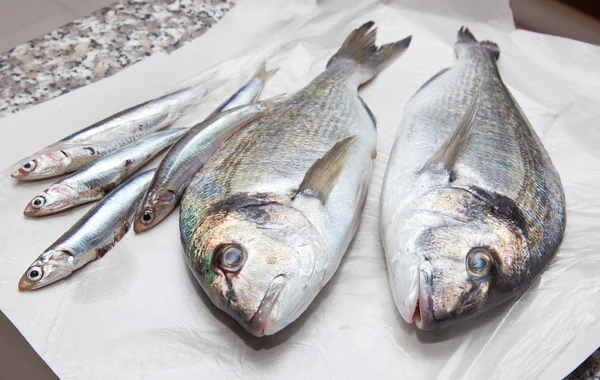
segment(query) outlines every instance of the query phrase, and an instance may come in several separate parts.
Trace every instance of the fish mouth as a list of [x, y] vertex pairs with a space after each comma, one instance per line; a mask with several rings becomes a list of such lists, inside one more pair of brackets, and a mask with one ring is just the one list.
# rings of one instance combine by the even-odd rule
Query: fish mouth
[[410, 293], [412, 295], [409, 299], [404, 310], [401, 310], [401, 314], [405, 321], [412, 324], [413, 323], [421, 330], [433, 330], [436, 325], [433, 311], [432, 290], [433, 270], [431, 265], [427, 260], [419, 264], [418, 269], [415, 273], [415, 278], [413, 282], [413, 288]]
[[286, 281], [285, 275], [282, 274], [275, 277], [271, 283], [254, 315], [246, 322], [247, 330], [257, 337], [261, 337], [265, 335], [272, 335], [279, 330], [275, 330], [278, 311], [279, 299], [282, 292], [285, 287]]

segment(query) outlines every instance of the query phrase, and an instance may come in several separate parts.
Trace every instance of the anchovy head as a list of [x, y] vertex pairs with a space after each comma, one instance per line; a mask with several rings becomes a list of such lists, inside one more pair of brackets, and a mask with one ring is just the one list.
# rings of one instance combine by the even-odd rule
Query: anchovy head
[[408, 218], [398, 235], [400, 243], [396, 246], [399, 253], [389, 260], [390, 269], [390, 281], [396, 303], [403, 318], [409, 323], [415, 323], [420, 329], [429, 330], [436, 326], [445, 327], [520, 294], [533, 279], [537, 264], [531, 259], [526, 240], [526, 230], [515, 204], [507, 199], [488, 199], [470, 191], [454, 188], [436, 189], [419, 202], [419, 211], [411, 210], [413, 217]]
[[61, 151], [57, 151], [41, 155], [24, 164], [12, 173], [10, 174], [14, 178], [24, 180], [29, 180], [42, 179], [66, 173], [71, 162], [71, 158]]
[[61, 184], [53, 184], [48, 188], [30, 201], [24, 211], [24, 216], [35, 217], [49, 215], [64, 210], [73, 206], [78, 196], [77, 192], [68, 186]]
[[176, 207], [178, 200], [176, 193], [170, 190], [161, 189], [157, 192], [150, 192], [146, 195], [145, 200], [135, 218], [133, 228], [136, 233], [140, 233], [149, 230], [159, 223], [170, 214], [172, 210]]
[[71, 254], [63, 250], [48, 250], [41, 255], [27, 270], [20, 279], [18, 286], [19, 290], [26, 291], [34, 290], [48, 285], [69, 276], [75, 270], [74, 258]]
[[[233, 317], [249, 332], [256, 336], [270, 335], [279, 331], [295, 320], [305, 310], [321, 288], [326, 267], [326, 251], [321, 237], [317, 234], [308, 220], [298, 210], [273, 202], [257, 202], [238, 199], [227, 202], [226, 208], [210, 216], [197, 228], [187, 249], [188, 262], [198, 281], [215, 304]], [[182, 232], [187, 222], [184, 209], [182, 209]]]

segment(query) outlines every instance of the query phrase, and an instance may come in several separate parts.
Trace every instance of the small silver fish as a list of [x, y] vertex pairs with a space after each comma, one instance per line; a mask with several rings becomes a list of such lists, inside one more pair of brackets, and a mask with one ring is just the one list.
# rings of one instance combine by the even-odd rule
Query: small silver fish
[[21, 180], [36, 180], [48, 178], [68, 173], [79, 169], [90, 163], [139, 138], [148, 133], [162, 129], [173, 123], [190, 108], [198, 104], [206, 91], [204, 85], [197, 85], [185, 88], [137, 105], [113, 115], [71, 135], [46, 148], [43, 153], [29, 159], [11, 174], [13, 178]]
[[239, 89], [211, 113], [206, 119], [216, 115], [221, 112], [254, 102], [259, 98], [267, 81], [275, 75], [278, 69], [267, 71], [266, 68], [266, 62], [263, 62], [257, 71], [248, 82]]
[[134, 232], [139, 233], [151, 229], [162, 221], [176, 206], [187, 184], [191, 178], [204, 164], [209, 157], [232, 135], [250, 122], [266, 113], [268, 108], [266, 103], [243, 106], [258, 99], [266, 82], [268, 74], [264, 62], [257, 73], [241, 88], [211, 114], [206, 120], [191, 128], [187, 134], [171, 147], [161, 162], [151, 185], [143, 201], [142, 206], [134, 221]]
[[50, 186], [44, 191], [30, 201], [24, 211], [25, 216], [38, 217], [52, 214], [72, 208], [79, 205], [100, 199], [115, 188], [132, 173], [142, 166], [161, 151], [171, 145], [187, 132], [187, 129], [175, 129], [155, 132], [124, 147], [101, 159], [61, 181]]
[[154, 174], [154, 168], [136, 176], [124, 183], [91, 209], [74, 225], [34, 261], [20, 279], [18, 286], [19, 290], [24, 291], [39, 289], [67, 277], [90, 262], [101, 258], [119, 242], [129, 229], [136, 210]]
[[60, 149], [41, 154], [34, 159], [23, 165], [11, 174], [12, 177], [24, 181], [31, 181], [50, 178], [56, 176], [73, 172], [88, 165], [93, 162], [145, 136], [147, 134], [140, 133], [119, 139], [110, 141], [100, 141], [87, 143], [83, 145], [69, 144]]
[[372, 21], [351, 32], [340, 49], [330, 60], [325, 71], [297, 93], [278, 103], [264, 116], [254, 121], [227, 140], [192, 179], [182, 197], [180, 216], [180, 230], [188, 264], [198, 281], [215, 305], [232, 316], [248, 331], [257, 336], [274, 334], [293, 322], [305, 311], [321, 289], [333, 276], [357, 229], [370, 180], [376, 144], [376, 130], [373, 116], [357, 93], [359, 85], [373, 78], [409, 46], [410, 38], [378, 47], [375, 43], [376, 34]]
[[390, 283], [395, 302], [403, 318], [423, 330], [446, 326], [468, 318], [522, 293], [548, 265], [562, 241], [566, 221], [564, 196], [559, 176], [540, 140], [517, 103], [501, 79], [496, 63], [500, 53], [497, 45], [489, 41], [478, 42], [467, 28], [459, 30], [455, 48], [458, 58], [453, 67], [442, 70], [423, 85], [406, 105], [403, 118], [389, 161], [382, 189], [380, 228], [388, 265]]
[[235, 108], [208, 119], [193, 128], [171, 148], [160, 164], [150, 187], [143, 201], [142, 206], [134, 221], [134, 232], [139, 233], [151, 229], [163, 220], [176, 206], [187, 184], [191, 178], [226, 140], [244, 126], [268, 112], [268, 103], [261, 102]]

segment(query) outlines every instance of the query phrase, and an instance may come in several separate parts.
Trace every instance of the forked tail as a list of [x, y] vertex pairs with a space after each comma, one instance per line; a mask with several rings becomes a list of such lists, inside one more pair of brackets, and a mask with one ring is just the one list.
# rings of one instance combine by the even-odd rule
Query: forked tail
[[374, 21], [369, 21], [350, 33], [341, 47], [335, 55], [328, 62], [327, 67], [341, 60], [351, 60], [360, 65], [369, 75], [365, 81], [370, 79], [375, 76], [404, 52], [410, 44], [412, 36], [409, 36], [400, 41], [383, 45], [379, 47], [375, 44], [376, 36], [376, 28], [370, 30], [374, 25]]
[[479, 42], [470, 31], [467, 27], [464, 26], [459, 29], [457, 36], [457, 40], [455, 44], [455, 50], [457, 55], [460, 56], [464, 48], [472, 48], [474, 47], [480, 49], [485, 52], [495, 60], [498, 60], [500, 54], [500, 50], [497, 44], [491, 41], [487, 41], [487, 40]]

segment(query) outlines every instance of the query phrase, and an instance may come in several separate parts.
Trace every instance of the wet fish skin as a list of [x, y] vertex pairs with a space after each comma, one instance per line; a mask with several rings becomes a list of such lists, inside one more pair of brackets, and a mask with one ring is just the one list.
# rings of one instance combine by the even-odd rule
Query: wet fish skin
[[90, 262], [101, 258], [120, 241], [129, 229], [138, 206], [153, 176], [155, 168], [135, 176], [121, 185], [105, 198], [91, 209], [74, 225], [34, 261], [20, 279], [18, 287], [22, 291], [30, 291], [44, 287], [67, 277]]
[[72, 175], [52, 185], [30, 201], [24, 211], [25, 215], [29, 217], [41, 217], [72, 208], [79, 205], [101, 199], [121, 183], [128, 176], [142, 166], [161, 151], [174, 143], [186, 133], [187, 129], [173, 129], [152, 133], [130, 144], [95, 162]]
[[164, 219], [176, 206], [183, 193], [187, 184], [191, 178], [226, 140], [243, 127], [254, 120], [264, 115], [269, 110], [269, 104], [262, 102], [234, 108], [216, 115], [191, 128], [180, 140], [171, 147], [161, 162], [134, 221], [134, 232], [141, 233], [154, 227]]
[[269, 79], [279, 70], [277, 69], [266, 71], [266, 62], [263, 62], [257, 71], [248, 82], [235, 92], [225, 101], [214, 110], [207, 118], [207, 119], [216, 115], [224, 111], [252, 103], [258, 100], [263, 89]]
[[[125, 143], [133, 141], [144, 135], [164, 128], [171, 124], [193, 106], [199, 103], [206, 91], [204, 85], [197, 85], [184, 88], [146, 102], [137, 105], [108, 117], [86, 128], [72, 134], [46, 148], [46, 152], [27, 160], [10, 175], [14, 178], [21, 180], [32, 180], [43, 179], [71, 172], [80, 168], [113, 151]], [[48, 151], [52, 146], [57, 149]]]
[[254, 119], [264, 114], [267, 110], [267, 104], [259, 104], [215, 117], [225, 111], [254, 102], [258, 99], [269, 77], [273, 72], [266, 72], [266, 62], [264, 62], [249, 81], [231, 96], [202, 122], [195, 126], [169, 150], [160, 164], [154, 179], [145, 196], [140, 209], [134, 220], [134, 231], [139, 234], [156, 226], [175, 208], [187, 184], [191, 178], [202, 166], [211, 155], [235, 132]]
[[376, 48], [373, 23], [369, 22], [351, 33], [338, 52], [328, 63], [326, 70], [305, 87], [287, 99], [275, 105], [271, 111], [235, 134], [215, 153], [192, 179], [181, 201], [180, 230], [188, 264], [197, 280], [214, 304], [237, 320], [247, 331], [256, 336], [271, 335], [283, 329], [301, 315], [335, 272], [357, 228], [370, 180], [376, 140], [375, 120], [357, 94], [358, 86], [372, 78], [404, 51], [410, 43], [410, 38]]
[[[487, 41], [478, 42], [465, 27], [459, 31], [455, 48], [458, 58], [453, 67], [443, 70], [423, 85], [406, 105], [402, 122], [391, 154], [382, 189], [380, 227], [394, 299], [403, 318], [423, 330], [448, 326], [471, 317], [521, 294], [540, 274], [552, 259], [562, 240], [566, 221], [564, 194], [559, 176], [542, 144], [523, 112], [502, 81], [496, 65], [500, 50], [495, 43]], [[471, 124], [467, 123], [469, 110], [475, 109]]]
[[74, 172], [107, 155], [145, 136], [146, 135], [142, 133], [115, 140], [103, 142], [103, 141], [89, 143], [83, 145], [67, 146], [61, 149], [42, 154], [28, 162], [28, 163], [14, 171], [11, 175], [14, 178], [24, 181], [32, 181], [45, 179]]

